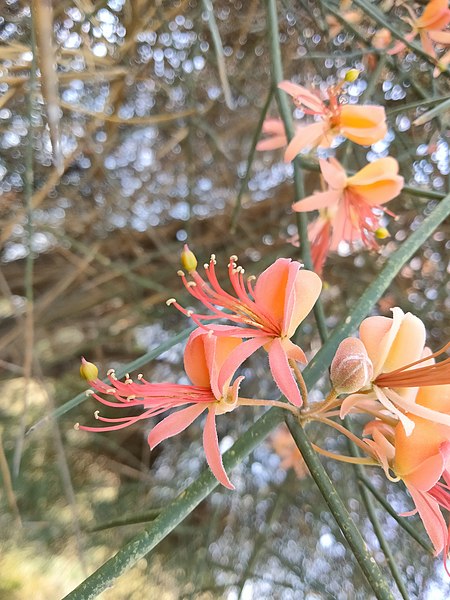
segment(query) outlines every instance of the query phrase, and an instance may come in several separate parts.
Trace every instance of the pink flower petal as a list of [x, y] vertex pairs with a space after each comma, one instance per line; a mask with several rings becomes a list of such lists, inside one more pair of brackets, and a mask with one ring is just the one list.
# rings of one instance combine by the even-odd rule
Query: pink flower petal
[[210, 388], [210, 373], [206, 359], [204, 343], [205, 330], [198, 328], [190, 334], [188, 339], [184, 353], [184, 365], [185, 371], [192, 383], [197, 386], [206, 387]]
[[384, 363], [403, 319], [404, 313], [400, 308], [396, 307], [393, 310], [393, 319], [380, 316], [369, 317], [362, 321], [359, 331], [360, 338], [365, 346], [370, 359], [374, 367], [374, 378], [382, 372]]
[[290, 339], [284, 338], [282, 341], [282, 345], [288, 358], [304, 364], [308, 362], [305, 354], [301, 348], [297, 345], [293, 343]]
[[299, 127], [296, 133], [290, 142], [286, 150], [284, 157], [285, 162], [291, 162], [300, 152], [300, 151], [309, 146], [315, 146], [319, 145], [323, 137], [329, 129], [327, 122], [318, 122], [303, 127]]
[[440, 510], [438, 503], [428, 494], [416, 489], [405, 481], [407, 487], [417, 508], [418, 512], [430, 539], [435, 549], [435, 555], [439, 554], [447, 544], [448, 536], [447, 526]]
[[220, 452], [217, 433], [214, 408], [210, 408], [207, 415], [203, 435], [203, 444], [207, 462], [212, 472], [218, 481], [227, 488], [232, 490], [235, 489], [232, 483], [231, 483], [223, 466], [222, 458]]
[[283, 90], [304, 106], [318, 113], [323, 112], [324, 108], [322, 101], [314, 94], [305, 87], [295, 84], [286, 80], [278, 83], [278, 88]]
[[238, 368], [242, 365], [244, 361], [261, 347], [270, 342], [271, 338], [266, 336], [267, 337], [257, 337], [243, 342], [236, 348], [230, 354], [221, 367], [218, 377], [218, 387], [222, 391], [226, 383], [226, 382], [230, 380]]
[[287, 138], [284, 134], [279, 136], [275, 136], [266, 138], [259, 141], [256, 146], [256, 151], [268, 151], [285, 147], [287, 144]]
[[204, 403], [195, 404], [171, 414], [160, 422], [153, 428], [148, 437], [148, 442], [151, 449], [155, 448], [160, 442], [170, 437], [174, 436], [183, 431], [203, 412], [208, 405]]
[[426, 332], [423, 322], [417, 317], [410, 313], [406, 313], [403, 317], [398, 330], [390, 346], [388, 354], [384, 361], [383, 372], [389, 372], [420, 359], [422, 356], [425, 344]]
[[320, 160], [320, 169], [323, 176], [326, 182], [329, 186], [335, 190], [343, 190], [345, 187], [347, 178], [345, 170], [336, 159], [332, 158], [328, 160]]
[[335, 190], [329, 190], [324, 192], [317, 192], [310, 196], [296, 202], [292, 205], [292, 209], [297, 212], [304, 212], [322, 209], [323, 208], [337, 205], [341, 199], [342, 195], [341, 191]]
[[301, 395], [289, 364], [285, 351], [282, 346], [281, 341], [277, 338], [272, 343], [269, 350], [269, 362], [271, 371], [275, 382], [285, 397], [294, 405], [300, 407], [303, 403]]
[[299, 269], [295, 276], [294, 289], [291, 293], [293, 302], [289, 311], [285, 309], [283, 328], [283, 332], [289, 339], [294, 334], [299, 325], [311, 311], [319, 296], [322, 288], [322, 282], [319, 276], [312, 271], [304, 269]]

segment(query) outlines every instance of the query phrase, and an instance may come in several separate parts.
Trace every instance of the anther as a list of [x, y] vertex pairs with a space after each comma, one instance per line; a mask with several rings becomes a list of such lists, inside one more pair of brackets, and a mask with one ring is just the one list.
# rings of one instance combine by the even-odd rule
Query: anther
[[88, 396], [94, 395], [95, 392], [91, 389], [87, 390], [86, 389], [85, 395]]
[[175, 303], [176, 303], [176, 299], [175, 298], [171, 298], [166, 301], [166, 305], [169, 306]]
[[193, 315], [193, 311], [191, 310], [187, 310], [186, 312], [186, 316], [189, 317], [191, 317]]
[[97, 410], [94, 413], [94, 417], [97, 421], [99, 418], [99, 412], [101, 411]]
[[80, 423], [76, 422], [78, 423], [75, 423], [73, 427], [75, 430], [79, 430], [80, 426]]
[[187, 285], [188, 288], [195, 287], [197, 284], [195, 282], [191, 281], [192, 282], [188, 282]]
[[178, 270], [177, 273], [178, 276], [183, 277], [185, 276], [185, 274], [182, 270]]
[[207, 263], [206, 262], [203, 266], [206, 271], [209, 267], [209, 264]]
[[144, 377], [142, 373], [138, 374], [137, 378], [139, 381], [143, 379], [143, 377]]
[[108, 377], [113, 375], [114, 373], [115, 375], [115, 370], [112, 368], [107, 371], [107, 375]]
[[230, 257], [230, 262], [234, 262], [238, 260], [238, 256], [237, 255], [233, 255], [231, 256]]
[[256, 280], [256, 276], [252, 275], [248, 277], [247, 280], [249, 282]]

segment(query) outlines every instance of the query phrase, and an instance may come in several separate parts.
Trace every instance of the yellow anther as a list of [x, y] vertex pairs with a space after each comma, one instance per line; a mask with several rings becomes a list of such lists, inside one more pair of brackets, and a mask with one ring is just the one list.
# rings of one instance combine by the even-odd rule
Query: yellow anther
[[348, 70], [345, 75], [344, 80], [347, 82], [353, 82], [357, 80], [360, 74], [359, 70], [355, 68]]
[[389, 231], [385, 228], [384, 227], [380, 227], [374, 232], [377, 239], [385, 239], [389, 237], [390, 237]]
[[98, 368], [94, 364], [87, 361], [83, 357], [81, 361], [80, 372], [81, 377], [88, 381], [88, 382], [97, 379], [98, 375]]
[[195, 271], [198, 263], [196, 258], [193, 252], [189, 248], [186, 243], [183, 250], [181, 254], [181, 263], [184, 269], [185, 269], [189, 272]]

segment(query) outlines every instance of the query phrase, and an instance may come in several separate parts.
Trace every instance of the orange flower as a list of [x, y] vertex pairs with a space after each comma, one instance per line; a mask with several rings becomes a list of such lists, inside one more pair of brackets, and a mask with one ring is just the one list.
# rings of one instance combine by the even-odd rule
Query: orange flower
[[[373, 438], [364, 440], [377, 457], [384, 469], [388, 478], [394, 481], [402, 480], [410, 493], [417, 509], [403, 515], [407, 516], [418, 512], [437, 554], [444, 550], [444, 565], [449, 547], [449, 530], [440, 509], [450, 510], [450, 427], [415, 415], [410, 416], [415, 426], [411, 434], [407, 435], [401, 423], [394, 427], [385, 424], [378, 420], [370, 422], [365, 428], [364, 434]], [[450, 385], [421, 387], [415, 400], [418, 406], [450, 415]], [[442, 476], [446, 483], [440, 482]], [[395, 473], [395, 479], [390, 473]]]
[[341, 416], [357, 410], [362, 411], [380, 410], [379, 402], [383, 411], [388, 411], [390, 418], [397, 418], [404, 428], [407, 436], [411, 435], [415, 426], [413, 415], [441, 425], [450, 426], [450, 415], [423, 404], [417, 403], [416, 398], [419, 390], [430, 386], [450, 384], [450, 357], [436, 364], [433, 359], [442, 354], [450, 344], [434, 354], [425, 349], [425, 327], [420, 319], [410, 313], [404, 313], [400, 308], [394, 307], [392, 319], [379, 316], [369, 317], [362, 322], [360, 329], [360, 338], [364, 345], [373, 367], [373, 375], [370, 383], [356, 393], [349, 396], [341, 403]]
[[317, 254], [317, 259], [314, 263], [315, 269], [320, 272], [328, 250], [336, 251], [341, 240], [350, 243], [361, 240], [368, 248], [377, 250], [376, 234], [380, 229], [380, 218], [374, 210], [389, 212], [380, 206], [398, 195], [403, 186], [404, 180], [398, 173], [398, 163], [394, 158], [388, 157], [373, 161], [351, 177], [347, 177], [346, 172], [336, 159], [320, 160], [321, 173], [329, 187], [327, 191], [313, 194], [293, 204], [293, 209], [297, 212], [320, 210], [321, 214], [315, 223], [310, 226], [309, 233], [313, 254]]
[[[411, 7], [404, 5], [411, 17], [404, 20], [412, 27], [412, 31], [403, 37], [409, 42], [413, 41], [416, 36], [419, 35], [423, 50], [432, 58], [436, 60], [436, 52], [432, 43], [435, 42], [446, 45], [450, 43], [450, 32], [444, 30], [450, 22], [450, 10], [448, 6], [448, 0], [431, 0], [425, 8], [421, 16], [417, 18]], [[404, 50], [406, 45], [399, 40], [389, 52], [391, 55], [396, 54]]]
[[342, 103], [341, 91], [345, 81], [335, 86], [329, 87], [324, 100], [304, 87], [288, 81], [283, 81], [277, 86], [293, 97], [295, 105], [305, 113], [319, 117], [319, 121], [303, 127], [298, 127], [296, 133], [290, 142], [285, 153], [286, 162], [292, 161], [300, 151], [309, 146], [316, 147], [316, 146], [329, 147], [332, 141], [337, 135], [341, 135], [358, 144], [365, 145], [370, 145], [382, 139], [387, 134], [386, 117], [384, 107], [371, 105], [359, 106]]

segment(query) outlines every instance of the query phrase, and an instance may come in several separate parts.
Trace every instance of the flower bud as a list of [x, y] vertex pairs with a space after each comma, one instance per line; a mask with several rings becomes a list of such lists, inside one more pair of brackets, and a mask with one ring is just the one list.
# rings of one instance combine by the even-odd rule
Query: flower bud
[[344, 80], [351, 83], [357, 80], [360, 74], [359, 70], [355, 68], [348, 70], [345, 75]]
[[389, 231], [385, 228], [383, 227], [379, 227], [374, 233], [376, 238], [379, 239], [385, 239], [389, 237], [390, 237]]
[[86, 361], [83, 356], [81, 360], [80, 373], [81, 377], [88, 381], [88, 382], [97, 379], [98, 375], [98, 369], [95, 364]]
[[364, 345], [358, 338], [347, 338], [342, 341], [337, 350], [330, 369], [330, 376], [333, 387], [338, 394], [343, 393], [353, 393], [363, 389], [369, 384], [373, 375], [373, 365], [369, 358]]
[[181, 263], [184, 269], [188, 272], [195, 271], [198, 263], [196, 258], [193, 252], [189, 248], [187, 244], [185, 244], [183, 250], [181, 254]]

